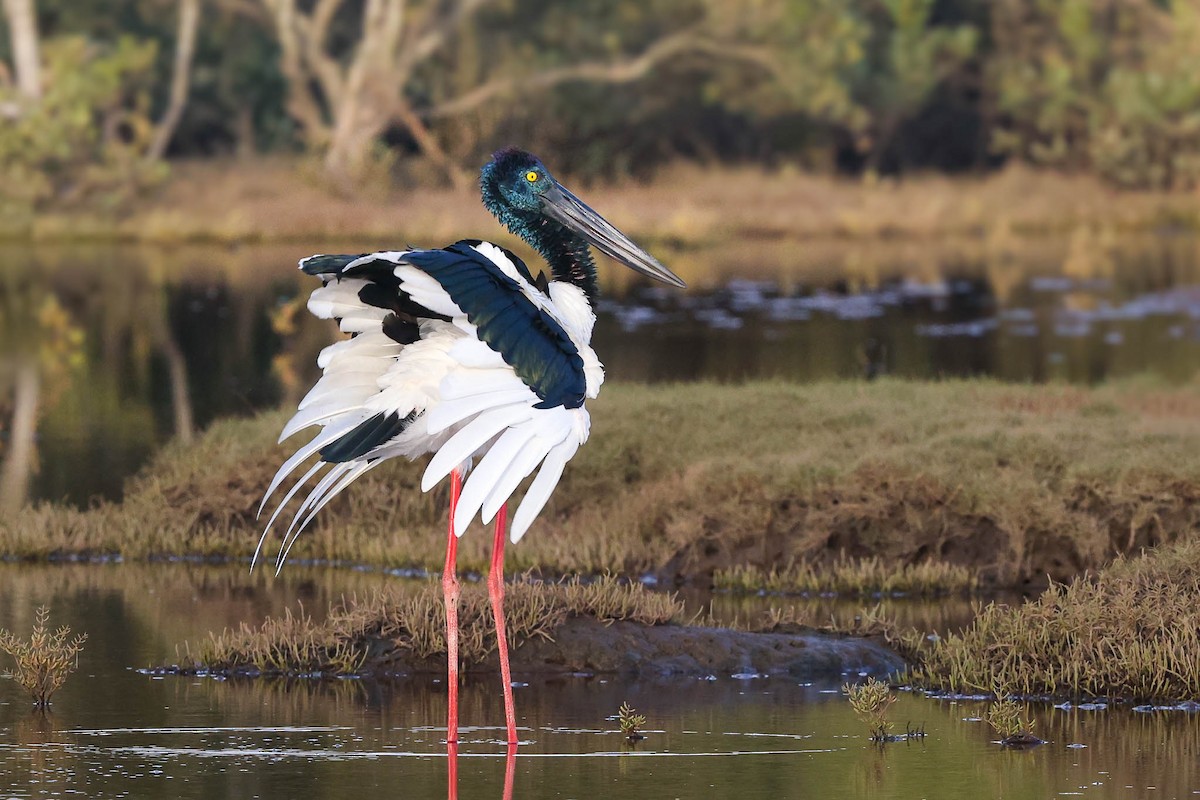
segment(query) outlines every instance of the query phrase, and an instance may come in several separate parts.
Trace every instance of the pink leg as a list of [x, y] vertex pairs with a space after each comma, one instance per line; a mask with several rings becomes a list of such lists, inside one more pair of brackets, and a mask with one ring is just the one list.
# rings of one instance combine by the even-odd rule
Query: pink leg
[[513, 789], [515, 773], [515, 766], [516, 744], [509, 744], [506, 751], [506, 763], [505, 776], [502, 796], [503, 800], [512, 800], [513, 796]]
[[507, 516], [507, 503], [500, 507], [496, 519], [494, 549], [488, 579], [489, 595], [494, 615], [501, 672], [507, 731], [507, 741], [510, 746], [518, 743], [516, 732], [515, 717], [503, 602], [504, 596], [504, 575], [503, 571]]
[[457, 800], [458, 796], [457, 788], [458, 780], [458, 771], [457, 767], [458, 747], [456, 743], [452, 742], [448, 742], [447, 747], [448, 769], [448, 800]]
[[453, 529], [453, 520], [461, 489], [461, 474], [456, 468], [451, 474], [450, 519], [446, 557], [442, 578], [446, 615], [446, 630], [448, 677], [448, 703], [447, 740], [448, 744], [455, 744], [458, 740], [458, 693], [459, 683], [458, 668], [458, 606], [460, 594], [460, 587], [456, 575], [456, 558], [458, 541]]

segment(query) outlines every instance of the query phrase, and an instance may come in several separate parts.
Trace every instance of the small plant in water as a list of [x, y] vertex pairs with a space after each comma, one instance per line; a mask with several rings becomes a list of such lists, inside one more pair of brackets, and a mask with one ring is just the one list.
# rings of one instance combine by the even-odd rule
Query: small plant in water
[[637, 713], [635, 709], [627, 702], [623, 702], [618, 711], [618, 720], [623, 736], [632, 743], [645, 738], [640, 729], [646, 724], [647, 720], [645, 716]]
[[16, 663], [16, 669], [11, 675], [33, 698], [37, 707], [44, 708], [49, 705], [51, 696], [63, 685], [68, 675], [75, 671], [78, 665], [78, 656], [87, 637], [85, 633], [71, 638], [71, 629], [65, 625], [51, 633], [48, 629], [49, 609], [44, 606], [37, 609], [32, 635], [29, 641], [20, 640], [11, 632], [0, 628], [0, 649], [12, 656]]
[[892, 722], [887, 719], [888, 712], [897, 699], [891, 692], [887, 684], [870, 677], [865, 683], [855, 685], [847, 684], [842, 687], [842, 691], [848, 696], [852, 708], [862, 721], [868, 725], [871, 733], [871, 740], [877, 742], [886, 742], [891, 740]]
[[1025, 706], [1013, 699], [1003, 699], [992, 703], [985, 714], [984, 719], [1001, 738], [1000, 743], [1005, 746], [1014, 747], [1024, 747], [1040, 744], [1044, 742], [1033, 734], [1034, 722], [1027, 716]]

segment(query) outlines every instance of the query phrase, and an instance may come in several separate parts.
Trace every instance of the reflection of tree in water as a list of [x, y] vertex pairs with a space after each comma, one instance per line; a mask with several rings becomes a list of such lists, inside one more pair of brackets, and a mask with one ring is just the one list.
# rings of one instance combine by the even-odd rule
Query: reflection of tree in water
[[66, 388], [81, 361], [83, 333], [73, 322], [55, 295], [42, 285], [19, 281], [20, 277], [5, 272], [0, 280], [0, 329], [3, 333], [3, 346], [0, 350], [0, 429], [7, 434], [0, 442], [0, 511], [12, 512], [23, 504], [28, 493], [31, 476], [37, 465], [35, 440], [38, 417], [54, 405]]
[[15, 763], [8, 776], [16, 784], [52, 786], [61, 783], [63, 778], [77, 773], [81, 769], [86, 769], [79, 756], [56, 744], [60, 743], [59, 726], [53, 713], [43, 709], [32, 709], [27, 713], [19, 714], [12, 729], [14, 742], [21, 750], [22, 758], [9, 760]]
[[[9, 434], [1, 446], [11, 454], [13, 444], [27, 443], [12, 471], [19, 476], [6, 480], [8, 505], [18, 505], [31, 489], [36, 496], [82, 503], [94, 495], [119, 496], [122, 482], [168, 437], [189, 442], [195, 430], [221, 415], [250, 413], [278, 401], [279, 391], [271, 362], [280, 337], [271, 328], [265, 311], [296, 290], [291, 255], [252, 265], [244, 254], [198, 248], [179, 252], [111, 247], [80, 251], [70, 248], [0, 252], [5, 332], [0, 344], [0, 406]], [[293, 347], [298, 352], [311, 343], [314, 351], [298, 354], [297, 363], [307, 364], [331, 334], [317, 327], [316, 337], [305, 335]], [[55, 356], [73, 369], [51, 369]], [[37, 373], [29, 365], [33, 354], [41, 354]], [[48, 389], [54, 388], [59, 402], [50, 404]]]

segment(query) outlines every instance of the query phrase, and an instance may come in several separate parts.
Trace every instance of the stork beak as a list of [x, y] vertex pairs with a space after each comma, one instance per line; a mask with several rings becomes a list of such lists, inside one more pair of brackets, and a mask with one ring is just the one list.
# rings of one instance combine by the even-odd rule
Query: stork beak
[[578, 234], [602, 252], [639, 273], [680, 288], [686, 288], [684, 281], [639, 247], [610, 223], [560, 184], [556, 182], [541, 194], [543, 209], [550, 217], [568, 229]]

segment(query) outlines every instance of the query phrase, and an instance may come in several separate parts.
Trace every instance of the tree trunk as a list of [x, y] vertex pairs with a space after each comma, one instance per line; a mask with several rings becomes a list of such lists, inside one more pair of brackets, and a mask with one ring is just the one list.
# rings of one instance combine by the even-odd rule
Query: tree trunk
[[153, 141], [146, 155], [148, 160], [155, 161], [162, 159], [178, 125], [186, 104], [190, 85], [191, 71], [199, 19], [200, 0], [180, 0], [178, 29], [171, 87], [168, 106], [156, 129]]
[[340, 105], [336, 124], [332, 131], [324, 159], [324, 168], [327, 176], [342, 192], [351, 192], [364, 178], [372, 147], [386, 129], [391, 117], [378, 105], [361, 101], [358, 97], [349, 94]]
[[41, 83], [39, 45], [36, 14], [32, 0], [3, 0], [3, 6], [10, 32], [17, 86], [22, 95], [32, 100], [38, 100], [41, 95]]
[[423, 153], [432, 163], [445, 172], [452, 185], [458, 190], [469, 185], [471, 179], [448, 155], [440, 145], [436, 138], [420, 118], [407, 103], [403, 101], [397, 104], [395, 111], [398, 121], [406, 127]]
[[[322, 146], [327, 142], [330, 132], [321, 107], [313, 93], [312, 84], [319, 79], [305, 59], [308, 52], [301, 35], [303, 15], [296, 7], [296, 0], [261, 0], [272, 15], [276, 34], [280, 48], [280, 68], [288, 84], [286, 103], [287, 111], [300, 125], [307, 144], [313, 148]], [[312, 33], [319, 41], [323, 41], [328, 29], [323, 28]], [[322, 85], [327, 92], [331, 87]]]
[[367, 0], [363, 10], [362, 33], [357, 49], [347, 68], [338, 81], [342, 96], [333, 98], [333, 113], [334, 123], [325, 160], [326, 171], [335, 183], [346, 189], [360, 182], [369, 163], [371, 147], [392, 122], [391, 99], [398, 87], [404, 87], [409, 73], [397, 64], [399, 44], [403, 29], [404, 7], [402, 0]]
[[15, 401], [9, 446], [0, 473], [0, 513], [9, 514], [19, 509], [27, 500], [35, 450], [36, 422], [40, 391], [40, 378], [36, 361], [32, 359], [23, 359], [17, 364], [15, 379]]
[[237, 110], [235, 120], [235, 156], [239, 159], [249, 159], [257, 155], [257, 145], [254, 116], [252, 109], [248, 106], [243, 105]]

